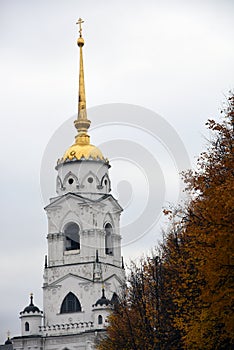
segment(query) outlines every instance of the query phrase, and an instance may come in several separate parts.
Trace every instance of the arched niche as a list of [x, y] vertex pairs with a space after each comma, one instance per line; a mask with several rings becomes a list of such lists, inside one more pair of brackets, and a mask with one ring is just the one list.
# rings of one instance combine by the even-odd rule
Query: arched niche
[[71, 188], [71, 189], [75, 187], [79, 187], [79, 184], [78, 179], [76, 175], [70, 171], [69, 171], [64, 178], [63, 183], [63, 187], [67, 189]]
[[98, 188], [100, 185], [100, 181], [98, 177], [94, 172], [90, 171], [89, 170], [88, 174], [87, 174], [82, 178], [81, 183], [81, 188], [85, 188], [94, 189]]
[[111, 188], [110, 187], [110, 179], [107, 173], [102, 177], [101, 182], [100, 188], [103, 188], [107, 191], [105, 192], [110, 192]]

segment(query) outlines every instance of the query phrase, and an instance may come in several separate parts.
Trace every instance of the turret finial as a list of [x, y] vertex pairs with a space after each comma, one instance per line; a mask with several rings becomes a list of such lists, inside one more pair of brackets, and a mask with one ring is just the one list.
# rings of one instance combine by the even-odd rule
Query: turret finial
[[5, 341], [5, 345], [9, 345], [13, 343], [12, 342], [10, 338], [10, 332], [8, 329], [7, 336], [7, 340]]
[[30, 305], [33, 305], [33, 293], [30, 293]]
[[75, 126], [78, 131], [78, 135], [76, 137], [76, 143], [81, 144], [89, 144], [89, 135], [87, 135], [87, 131], [89, 127], [91, 122], [87, 119], [86, 102], [85, 89], [84, 76], [83, 57], [82, 48], [84, 44], [84, 40], [82, 36], [82, 26], [81, 26], [84, 21], [80, 18], [79, 18], [77, 22], [75, 23], [79, 25], [79, 37], [77, 41], [77, 43], [80, 49], [80, 56], [79, 77], [79, 88], [78, 109], [78, 116], [76, 120], [74, 122]]

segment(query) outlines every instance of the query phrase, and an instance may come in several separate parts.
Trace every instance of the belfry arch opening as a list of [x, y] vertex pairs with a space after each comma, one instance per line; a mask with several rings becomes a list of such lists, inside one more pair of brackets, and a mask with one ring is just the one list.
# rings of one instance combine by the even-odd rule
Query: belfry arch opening
[[69, 313], [80, 312], [81, 310], [81, 305], [77, 297], [71, 292], [70, 291], [64, 299], [61, 306], [60, 313]]
[[105, 231], [105, 251], [106, 255], [113, 255], [114, 251], [113, 253], [113, 229], [111, 224], [110, 223], [106, 223], [104, 227]]
[[80, 229], [78, 225], [75, 223], [71, 223], [67, 224], [64, 230], [65, 242], [65, 249], [66, 251], [75, 250], [79, 250], [80, 248], [80, 237], [79, 233]]

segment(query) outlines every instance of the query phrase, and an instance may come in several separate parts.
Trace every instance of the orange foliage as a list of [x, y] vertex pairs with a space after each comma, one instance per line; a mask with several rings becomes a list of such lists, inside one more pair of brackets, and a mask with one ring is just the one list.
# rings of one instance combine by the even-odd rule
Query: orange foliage
[[[168, 268], [174, 270], [174, 275], [170, 283], [174, 296], [174, 302], [176, 306], [174, 321], [175, 327], [179, 329], [182, 336], [185, 349], [232, 349], [234, 345], [233, 280], [233, 224], [234, 212], [233, 208], [234, 180], [234, 95], [230, 97], [224, 122], [220, 124], [210, 120], [207, 124], [216, 134], [209, 149], [201, 155], [198, 164], [199, 168], [197, 172], [185, 174], [185, 181], [188, 185], [187, 189], [191, 192], [193, 198], [186, 209], [180, 212], [181, 217], [176, 224], [178, 245], [172, 243], [175, 236], [172, 232], [168, 235], [164, 250], [165, 262]], [[169, 256], [166, 250], [171, 249]]]
[[184, 176], [185, 182], [192, 199], [184, 208], [177, 208], [176, 212], [169, 210], [164, 210], [165, 215], [168, 215], [171, 223], [169, 231], [166, 235], [160, 247], [160, 258], [157, 256], [143, 260], [139, 267], [132, 265], [128, 284], [118, 306], [109, 319], [110, 325], [107, 330], [107, 335], [98, 346], [98, 350], [157, 350], [175, 349], [198, 350], [218, 350], [223, 349], [230, 350], [234, 348], [234, 307], [233, 292], [234, 286], [233, 261], [234, 179], [234, 94], [228, 100], [228, 105], [224, 112], [225, 116], [221, 124], [209, 119], [207, 126], [216, 134], [211, 141], [209, 149], [201, 155], [198, 161], [198, 168], [196, 172], [189, 171]]

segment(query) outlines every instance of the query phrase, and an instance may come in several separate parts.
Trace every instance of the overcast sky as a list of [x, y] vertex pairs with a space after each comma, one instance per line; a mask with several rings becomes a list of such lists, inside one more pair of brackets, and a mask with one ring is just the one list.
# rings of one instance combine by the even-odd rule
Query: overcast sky
[[[72, 123], [77, 104], [78, 52], [76, 45], [77, 33], [76, 21], [80, 17], [84, 18], [83, 33], [85, 40], [84, 55], [87, 104], [95, 122], [96, 111], [113, 114], [110, 119], [117, 124], [114, 129], [109, 125], [89, 132], [97, 145], [103, 143], [106, 156], [113, 160], [112, 185], [115, 194], [126, 208], [123, 219], [124, 223], [135, 220], [147, 205], [147, 200], [157, 187], [152, 189], [147, 184], [154, 173], [154, 167], [149, 171], [150, 157], [154, 160], [158, 175], [159, 206], [176, 198], [178, 190], [177, 158], [170, 149], [172, 140], [176, 145], [182, 142], [192, 164], [207, 143], [204, 136], [208, 136], [204, 126], [207, 118], [218, 118], [221, 105], [233, 84], [233, 71], [234, 3], [230, 0], [193, 1], [165, 0], [132, 1], [28, 0], [1, 0], [0, 4], [1, 114], [0, 140], [2, 149], [1, 162], [1, 186], [0, 277], [1, 281], [0, 296], [0, 342], [4, 341], [9, 329], [12, 336], [20, 334], [19, 312], [27, 305], [29, 293], [34, 291], [36, 304], [42, 308], [42, 284], [43, 262], [46, 251], [47, 222], [43, 208], [48, 201], [47, 195], [55, 195], [54, 187], [56, 173], [54, 169], [57, 159], [73, 141], [75, 133]], [[127, 244], [124, 249], [125, 258], [141, 255], [157, 243], [163, 223], [162, 218], [152, 230], [131, 244]], [[135, 154], [126, 161], [114, 154], [118, 143], [118, 138], [126, 141], [126, 148], [136, 150], [141, 157], [149, 160], [144, 167]], [[172, 139], [162, 141], [161, 129], [150, 134], [148, 122], [155, 112], [166, 134], [172, 132]], [[124, 104], [136, 105], [136, 126], [123, 126], [123, 114], [133, 117], [135, 109]], [[109, 148], [113, 154], [109, 155], [104, 143], [113, 140]], [[65, 134], [56, 148], [56, 138], [66, 130]], [[143, 106], [146, 110], [145, 119], [140, 117]], [[46, 175], [49, 189], [45, 189]], [[158, 140], [158, 145], [153, 137], [153, 133]], [[143, 184], [138, 192], [139, 183]], [[137, 124], [138, 117], [142, 121]]]

